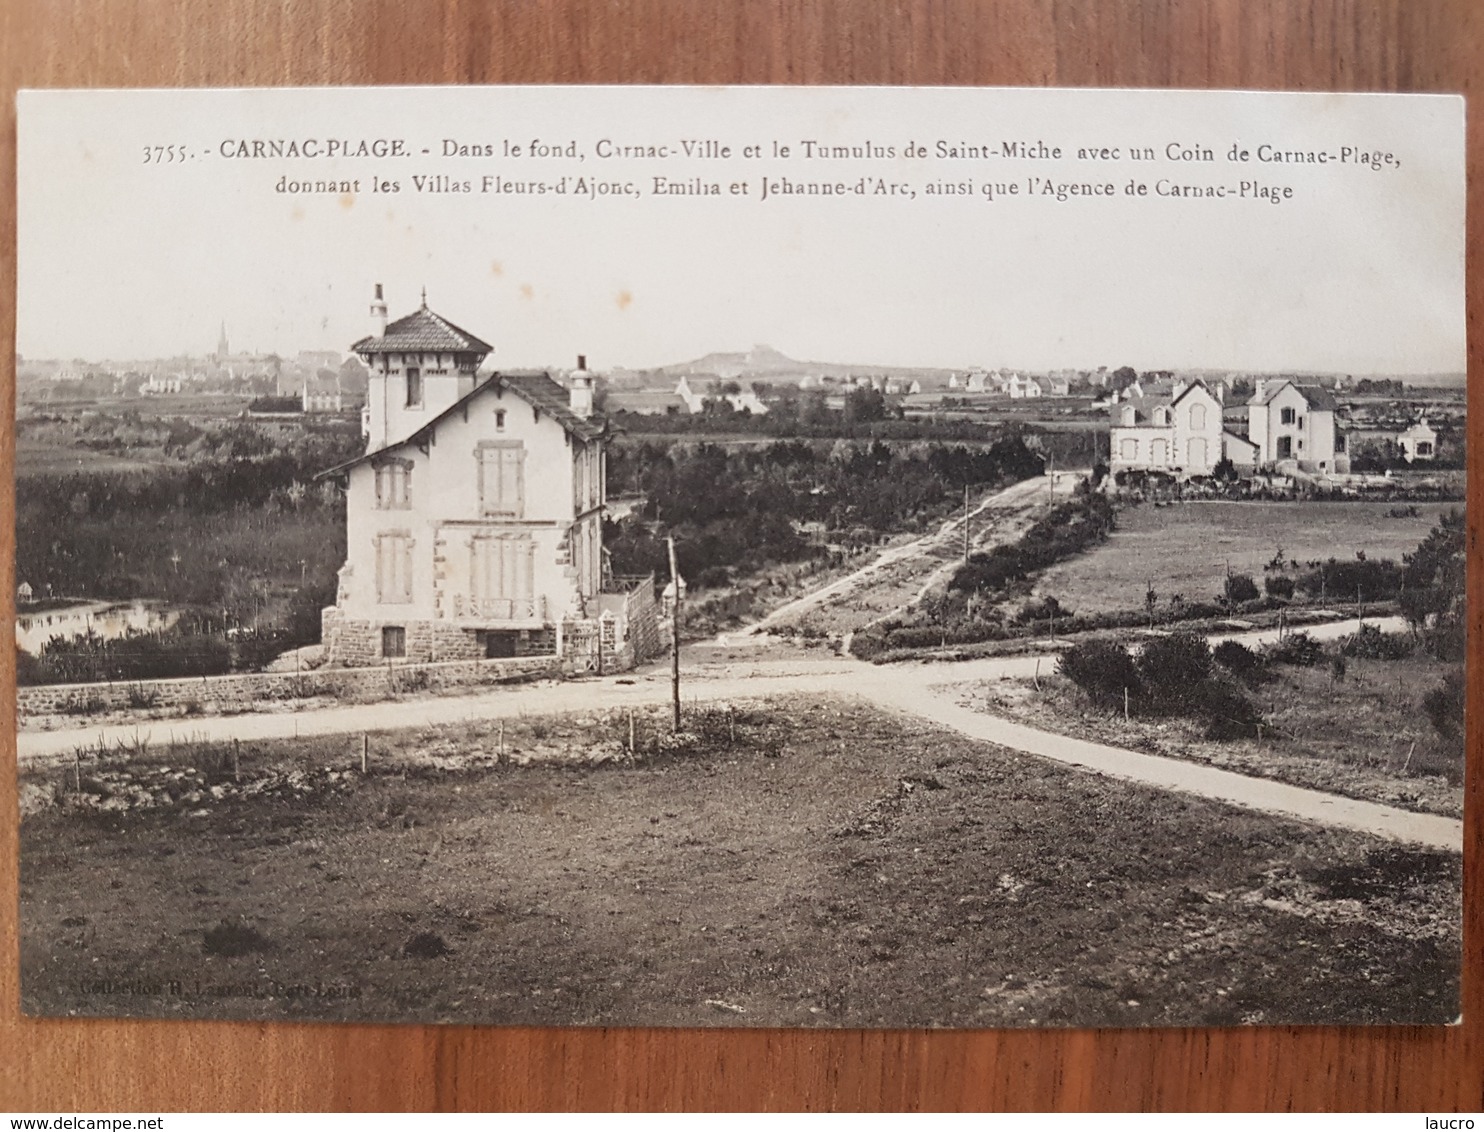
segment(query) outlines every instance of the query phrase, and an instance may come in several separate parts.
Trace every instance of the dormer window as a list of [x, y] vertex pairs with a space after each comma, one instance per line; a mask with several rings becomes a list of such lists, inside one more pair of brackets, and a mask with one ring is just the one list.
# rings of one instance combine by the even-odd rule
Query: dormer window
[[407, 367], [405, 371], [406, 395], [406, 407], [420, 407], [423, 403], [423, 386], [421, 370], [417, 367]]

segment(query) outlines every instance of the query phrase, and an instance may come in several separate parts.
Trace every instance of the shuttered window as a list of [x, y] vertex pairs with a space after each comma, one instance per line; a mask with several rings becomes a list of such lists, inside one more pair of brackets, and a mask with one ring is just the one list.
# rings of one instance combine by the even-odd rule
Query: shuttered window
[[407, 509], [411, 507], [410, 490], [411, 464], [404, 461], [391, 461], [375, 467], [376, 505], [378, 509]]
[[[518, 603], [529, 603], [534, 593], [534, 542], [528, 537], [478, 537], [471, 540], [471, 563], [470, 594], [477, 607], [498, 599], [508, 599]], [[508, 615], [523, 616], [527, 611], [523, 605], [516, 605]]]
[[375, 539], [376, 557], [376, 583], [378, 602], [384, 604], [409, 603], [412, 599], [412, 556], [414, 541], [406, 532], [382, 533]]
[[524, 446], [516, 444], [483, 445], [478, 449], [479, 493], [482, 516], [516, 518], [524, 515]]

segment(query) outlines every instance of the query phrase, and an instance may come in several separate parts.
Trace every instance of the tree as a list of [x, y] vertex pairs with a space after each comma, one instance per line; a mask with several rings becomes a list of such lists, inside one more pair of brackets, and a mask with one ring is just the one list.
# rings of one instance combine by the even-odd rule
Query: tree
[[1464, 633], [1464, 585], [1466, 574], [1465, 547], [1466, 532], [1463, 513], [1455, 508], [1446, 513], [1413, 553], [1404, 556], [1399, 605], [1414, 631], [1427, 636], [1430, 651], [1444, 659], [1461, 659]]
[[880, 421], [886, 417], [886, 404], [884, 396], [881, 391], [868, 385], [862, 385], [854, 388], [846, 398], [844, 412], [846, 424]]

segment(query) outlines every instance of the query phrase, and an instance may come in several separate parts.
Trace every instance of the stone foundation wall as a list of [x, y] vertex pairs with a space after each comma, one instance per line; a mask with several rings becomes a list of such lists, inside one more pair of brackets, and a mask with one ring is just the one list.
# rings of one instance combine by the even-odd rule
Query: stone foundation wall
[[481, 643], [474, 631], [427, 620], [400, 620], [370, 621], [345, 619], [337, 607], [329, 607], [322, 611], [322, 640], [325, 644], [327, 663], [349, 666], [385, 665], [389, 659], [382, 652], [383, 627], [394, 626], [402, 628], [405, 635], [404, 656], [393, 658], [393, 663], [425, 664], [456, 660], [483, 659], [485, 654]]
[[29, 686], [16, 689], [19, 717], [62, 714], [83, 715], [113, 710], [187, 709], [210, 713], [250, 710], [266, 703], [327, 696], [345, 697], [370, 702], [408, 692], [482, 686], [543, 675], [560, 675], [558, 658], [550, 655], [524, 658], [449, 662], [423, 665], [387, 664], [354, 668], [322, 668], [302, 673], [253, 673], [197, 678], [85, 684]]

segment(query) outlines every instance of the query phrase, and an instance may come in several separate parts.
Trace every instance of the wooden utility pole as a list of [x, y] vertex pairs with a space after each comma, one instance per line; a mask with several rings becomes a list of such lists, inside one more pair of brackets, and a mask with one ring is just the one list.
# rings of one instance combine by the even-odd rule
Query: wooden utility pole
[[681, 591], [673, 536], [667, 538], [668, 556], [674, 598], [672, 608], [672, 682], [673, 730], [678, 733], [681, 725], [679, 621], [681, 605]]

